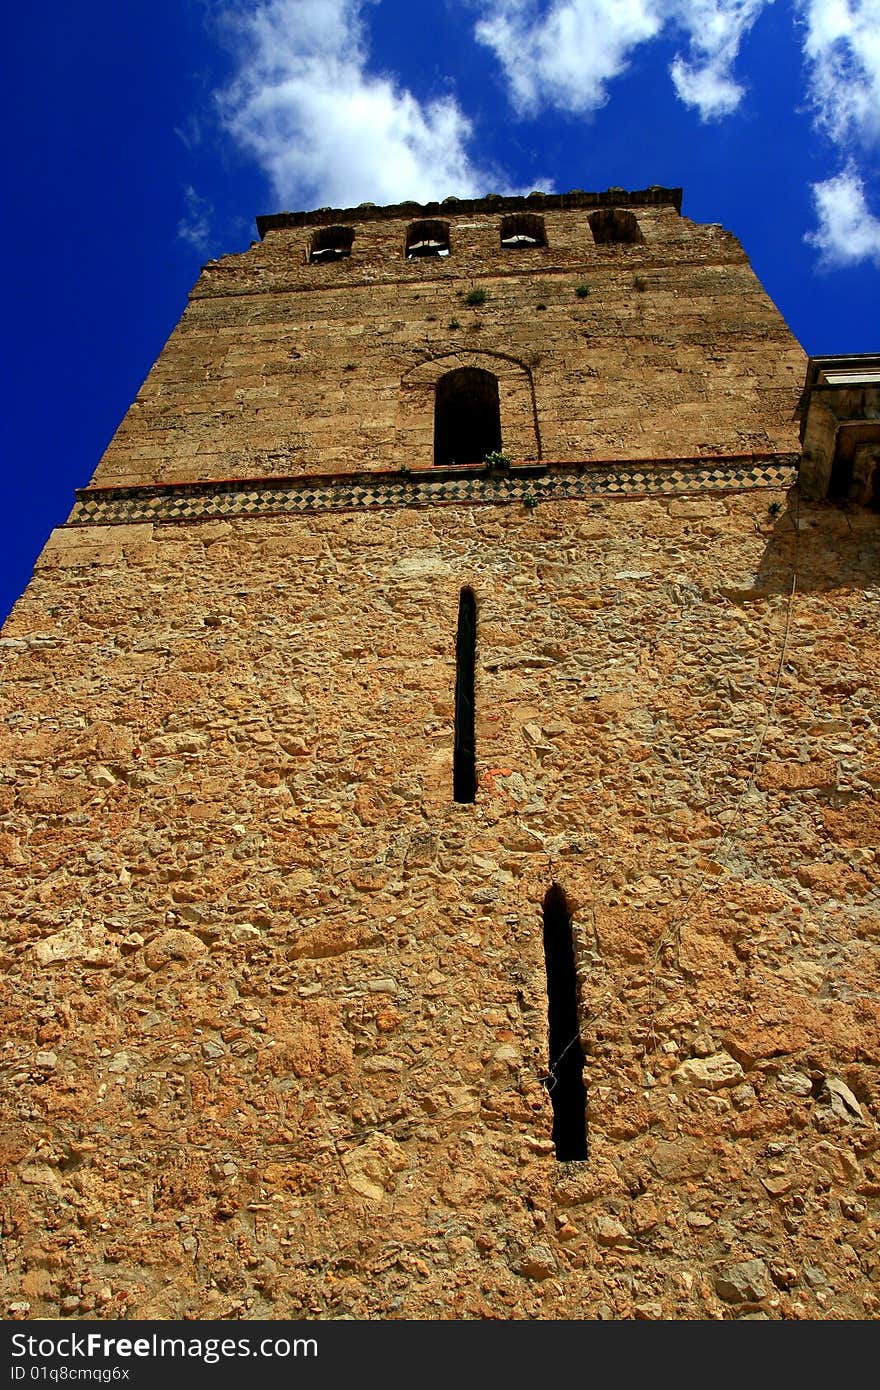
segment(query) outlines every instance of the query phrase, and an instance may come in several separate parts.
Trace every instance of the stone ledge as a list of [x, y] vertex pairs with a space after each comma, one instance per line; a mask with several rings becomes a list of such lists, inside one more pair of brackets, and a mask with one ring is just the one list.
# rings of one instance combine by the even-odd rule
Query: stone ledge
[[482, 466], [448, 469], [269, 478], [115, 488], [80, 489], [68, 525], [115, 525], [149, 522], [170, 522], [241, 516], [447, 505], [519, 503], [528, 507], [547, 501], [589, 499], [598, 497], [673, 496], [699, 492], [746, 491], [758, 488], [788, 488], [798, 480], [798, 454], [773, 454], [593, 464], [525, 465], [493, 470]]

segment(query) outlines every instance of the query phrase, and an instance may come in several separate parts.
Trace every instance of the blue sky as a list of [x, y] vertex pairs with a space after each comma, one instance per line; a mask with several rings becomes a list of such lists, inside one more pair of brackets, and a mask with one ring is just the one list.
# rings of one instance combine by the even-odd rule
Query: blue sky
[[21, 593], [48, 532], [64, 519], [174, 325], [205, 259], [249, 246], [257, 213], [322, 206], [528, 191], [682, 186], [684, 216], [723, 224], [741, 239], [757, 273], [809, 354], [880, 351], [880, 0], [436, 0], [427, 7], [400, 0], [94, 0], [45, 0], [39, 8], [14, 7], [8, 16], [2, 91], [7, 148], [3, 228], [7, 318], [3, 455], [6, 493], [0, 550], [0, 617]]

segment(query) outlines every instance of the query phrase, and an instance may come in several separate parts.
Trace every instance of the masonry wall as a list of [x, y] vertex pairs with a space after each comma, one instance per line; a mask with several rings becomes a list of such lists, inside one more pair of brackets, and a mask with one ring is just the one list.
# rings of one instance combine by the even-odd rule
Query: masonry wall
[[[544, 211], [548, 246], [505, 252], [500, 245], [501, 214], [485, 211], [450, 217], [450, 255], [443, 259], [405, 260], [406, 231], [414, 215], [384, 217], [358, 225], [350, 259], [324, 264], [307, 263], [314, 226], [272, 228], [250, 251], [206, 265], [182, 319], [103, 458], [94, 481], [103, 487], [173, 481], [425, 467], [433, 463], [433, 390], [439, 375], [458, 366], [481, 366], [500, 378], [503, 448], [516, 460], [589, 460], [755, 453], [798, 447], [795, 411], [804, 375], [804, 354], [758, 283], [737, 240], [718, 226], [698, 226], [665, 205], [636, 207], [643, 243], [597, 245], [589, 228], [589, 208]], [[465, 297], [474, 289], [486, 291], [486, 303], [469, 307]]]
[[[875, 513], [799, 499], [794, 414], [804, 359], [728, 233], [683, 222], [668, 201], [638, 203], [643, 245], [591, 245], [584, 207], [546, 209], [549, 247], [502, 256], [492, 209], [456, 212], [448, 261], [404, 262], [405, 211], [363, 213], [349, 262], [306, 265], [306, 246], [323, 213], [270, 226], [260, 246], [207, 268], [190, 306], [67, 525], [54, 533], [4, 631], [0, 803], [3, 1061], [1, 1289], [6, 1317], [874, 1318], [880, 1165], [878, 526]], [[571, 909], [587, 1104], [587, 1160], [560, 1162], [552, 1138], [542, 903], [555, 883]], [[453, 363], [489, 365], [501, 381], [503, 441], [519, 465], [540, 454], [548, 469], [431, 481], [433, 383]], [[453, 800], [455, 630], [462, 587], [476, 595], [476, 802]], [[353, 491], [352, 471], [399, 473], [414, 475]], [[238, 492], [173, 485], [230, 478], [255, 484]], [[472, 282], [490, 291], [478, 314], [461, 303]], [[99, 488], [162, 484], [100, 501]], [[270, 487], [305, 472], [309, 487]]]
[[[3, 1131], [6, 1306], [36, 1316], [216, 1316], [865, 1317], [876, 1313], [878, 824], [876, 518], [793, 503], [783, 491], [742, 496], [629, 500], [105, 529], [87, 550], [80, 530], [58, 532], [6, 630], [4, 1002], [8, 1104]], [[573, 907], [589, 1106], [589, 1160], [561, 1165], [551, 1142], [541, 904], [556, 881]], [[478, 603], [478, 797], [473, 806], [451, 801], [455, 617], [461, 585], [471, 584]]]

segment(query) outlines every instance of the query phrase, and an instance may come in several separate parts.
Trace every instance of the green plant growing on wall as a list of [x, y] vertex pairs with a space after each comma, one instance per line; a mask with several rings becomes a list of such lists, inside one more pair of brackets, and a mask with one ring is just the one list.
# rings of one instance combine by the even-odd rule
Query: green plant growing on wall
[[528, 509], [534, 509], [538, 504], [538, 498], [533, 492], [524, 493], [522, 500], [524, 506]]
[[588, 297], [591, 291], [588, 283], [584, 282], [576, 286], [575, 293], [578, 298], [584, 298]]
[[646, 290], [648, 286], [648, 283], [645, 277], [641, 275], [635, 275], [633, 282], [634, 287], [637, 291], [642, 292]]
[[511, 458], [502, 451], [491, 451], [484, 456], [484, 462], [488, 468], [508, 468], [511, 464]]
[[482, 288], [475, 288], [468, 292], [464, 297], [464, 301], [468, 306], [477, 307], [484, 305], [489, 297], [487, 291]]
[[461, 325], [457, 319], [451, 318], [448, 324], [448, 328], [451, 330], [455, 330], [459, 329]]

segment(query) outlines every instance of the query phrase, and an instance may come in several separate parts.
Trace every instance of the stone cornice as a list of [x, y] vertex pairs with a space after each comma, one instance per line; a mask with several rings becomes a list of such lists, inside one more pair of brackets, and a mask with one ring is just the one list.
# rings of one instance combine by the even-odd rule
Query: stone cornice
[[367, 203], [353, 208], [322, 208], [310, 211], [288, 212], [258, 216], [256, 222], [261, 239], [270, 231], [285, 228], [358, 223], [393, 219], [501, 213], [516, 211], [538, 211], [672, 205], [680, 214], [683, 189], [652, 186], [643, 190], [628, 191], [621, 188], [611, 188], [603, 192], [571, 191], [559, 194], [535, 192], [525, 196], [488, 195], [478, 199], [447, 198], [442, 201], [423, 204], [411, 201], [383, 207]]
[[114, 525], [150, 522], [163, 523], [222, 518], [432, 506], [518, 503], [530, 507], [551, 501], [622, 497], [666, 496], [790, 487], [797, 481], [799, 454], [778, 453], [574, 464], [516, 465], [499, 469], [480, 465], [452, 468], [173, 483], [132, 487], [101, 487], [78, 490], [68, 525]]

